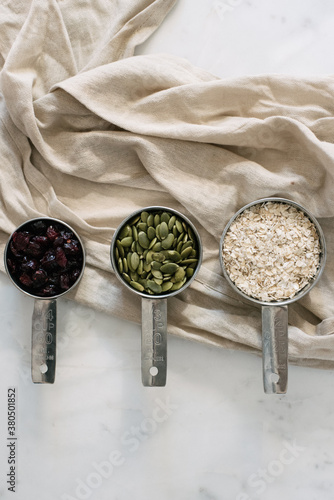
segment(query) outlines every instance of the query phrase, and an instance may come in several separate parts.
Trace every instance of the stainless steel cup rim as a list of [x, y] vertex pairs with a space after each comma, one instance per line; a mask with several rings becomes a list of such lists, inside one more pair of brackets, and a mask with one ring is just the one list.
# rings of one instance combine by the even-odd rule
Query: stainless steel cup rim
[[[220, 240], [219, 254], [220, 262], [224, 276], [233, 289], [243, 298], [262, 306], [284, 306], [294, 302], [300, 299], [304, 296], [315, 286], [323, 272], [326, 260], [326, 245], [324, 235], [321, 227], [314, 215], [297, 202], [285, 198], [277, 197], [269, 197], [256, 200], [247, 204], [238, 210], [231, 218], [225, 227]], [[268, 202], [275, 202], [288, 204], [300, 210], [307, 216], [314, 225], [318, 233], [321, 251], [318, 269], [316, 274], [303, 289], [296, 293], [294, 297], [288, 299], [273, 301], [262, 301], [246, 294], [235, 285], [225, 268], [223, 257], [223, 249], [225, 237], [230, 227], [240, 214], [252, 206], [262, 204]]]
[[[23, 293], [35, 299], [46, 300], [53, 300], [63, 296], [65, 294], [76, 287], [80, 281], [83, 275], [85, 267], [85, 253], [84, 246], [80, 237], [76, 231], [67, 223], [57, 218], [45, 216], [40, 216], [42, 217], [37, 217], [27, 220], [18, 226], [11, 234], [6, 244], [4, 254], [4, 264], [7, 274], [11, 280], [14, 285]], [[23, 229], [27, 225], [34, 222], [40, 221], [41, 220], [47, 221], [48, 220], [62, 225], [69, 229], [75, 236], [78, 240], [81, 246], [83, 258], [82, 266], [80, 274], [78, 278], [72, 286], [67, 290], [59, 294], [51, 296], [45, 297], [35, 295], [21, 288], [19, 284], [14, 280], [8, 268], [7, 261], [7, 256], [8, 248], [12, 239], [14, 233]]]
[[[198, 272], [202, 262], [203, 251], [200, 236], [194, 224], [184, 215], [180, 212], [172, 208], [164, 206], [148, 206], [138, 209], [133, 212], [123, 220], [116, 230], [111, 241], [110, 252], [111, 263], [116, 276], [122, 284], [126, 286], [129, 290], [146, 299], [162, 299], [171, 297], [185, 290], [194, 280]], [[198, 253], [199, 253], [197, 266], [194, 270], [193, 276], [187, 280], [185, 284], [178, 290], [159, 294], [149, 295], [134, 289], [122, 278], [117, 267], [117, 264], [115, 260], [115, 247], [118, 236], [123, 227], [137, 216], [144, 211], [150, 212], [157, 211], [165, 211], [177, 216], [188, 224], [192, 230], [196, 238], [198, 247]]]

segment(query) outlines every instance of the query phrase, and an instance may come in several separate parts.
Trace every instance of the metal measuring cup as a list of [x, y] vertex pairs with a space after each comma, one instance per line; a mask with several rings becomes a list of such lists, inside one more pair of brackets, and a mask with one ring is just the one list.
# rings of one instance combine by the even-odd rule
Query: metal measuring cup
[[[31, 361], [32, 382], [37, 383], [54, 383], [55, 378], [56, 360], [56, 340], [57, 308], [56, 299], [73, 289], [79, 282], [83, 274], [85, 265], [85, 254], [83, 245], [81, 240], [77, 233], [69, 225], [62, 221], [54, 218], [46, 217], [41, 217], [28, 220], [15, 229], [9, 238], [5, 248], [4, 261], [6, 271], [13, 284], [21, 291], [27, 295], [35, 299], [32, 320]], [[72, 232], [78, 243], [79, 248], [78, 259], [80, 255], [80, 273], [76, 278], [74, 283], [67, 289], [60, 293], [44, 297], [27, 290], [20, 282], [18, 278], [8, 265], [8, 259], [12, 258], [11, 244], [13, 241], [13, 235], [18, 232], [29, 230], [32, 224], [41, 222], [51, 227], [54, 224], [62, 230]]]
[[[142, 315], [141, 330], [141, 366], [142, 382], [144, 386], [163, 386], [166, 384], [167, 368], [167, 299], [184, 290], [192, 283], [200, 267], [202, 259], [202, 247], [200, 237], [196, 229], [190, 220], [179, 212], [171, 208], [160, 206], [150, 206], [134, 212], [125, 219], [115, 231], [111, 244], [110, 253], [112, 266], [118, 279], [131, 291], [142, 297], [141, 304]], [[150, 295], [145, 292], [137, 290], [124, 279], [118, 267], [117, 250], [117, 242], [122, 231], [127, 225], [133, 223], [144, 212], [151, 214], [158, 212], [162, 213], [165, 212], [177, 217], [178, 220], [183, 222], [190, 229], [197, 251], [197, 263], [193, 269], [193, 273], [179, 289]]]
[[[262, 312], [262, 350], [264, 391], [268, 394], [282, 394], [286, 393], [288, 376], [288, 305], [300, 299], [310, 291], [320, 278], [324, 268], [326, 257], [326, 247], [323, 232], [318, 222], [310, 212], [296, 202], [287, 199], [276, 197], [270, 197], [257, 200], [246, 205], [236, 212], [227, 224], [221, 237], [219, 253], [221, 266], [224, 276], [230, 285], [239, 295], [248, 300], [261, 306]], [[266, 302], [250, 296], [239, 289], [231, 279], [224, 265], [223, 250], [225, 237], [230, 227], [237, 218], [246, 210], [255, 205], [262, 204], [268, 202], [277, 202], [286, 204], [294, 207], [303, 212], [306, 216], [315, 226], [319, 239], [320, 247], [319, 264], [315, 275], [311, 278], [306, 286], [289, 299]]]

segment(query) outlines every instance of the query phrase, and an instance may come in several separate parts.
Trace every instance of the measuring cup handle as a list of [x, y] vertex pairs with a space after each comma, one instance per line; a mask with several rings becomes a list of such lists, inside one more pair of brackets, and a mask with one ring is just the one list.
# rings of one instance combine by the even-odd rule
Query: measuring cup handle
[[155, 299], [150, 299], [142, 298], [142, 325], [141, 348], [141, 360], [142, 380], [143, 386], [166, 386], [167, 362], [167, 298]]
[[32, 319], [32, 340], [31, 359], [32, 381], [35, 383], [54, 383], [55, 377], [56, 355], [56, 299], [35, 299], [34, 304], [34, 309]]
[[262, 306], [262, 333], [263, 367], [263, 373], [264, 391], [268, 394], [284, 394], [287, 390], [288, 368], [288, 306], [273, 306]]

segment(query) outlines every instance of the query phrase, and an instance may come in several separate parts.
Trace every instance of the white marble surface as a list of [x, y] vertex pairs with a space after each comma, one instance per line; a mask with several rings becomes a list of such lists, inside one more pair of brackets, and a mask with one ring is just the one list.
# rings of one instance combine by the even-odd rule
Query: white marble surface
[[[253, 355], [227, 351], [169, 336], [168, 382], [166, 388], [143, 388], [140, 379], [140, 327], [76, 305], [65, 299], [59, 299], [57, 382], [52, 386], [33, 385], [30, 379], [30, 319], [34, 302], [13, 287], [5, 276], [0, 275], [1, 350], [0, 355], [0, 498], [22, 500], [70, 500], [77, 499], [110, 500], [281, 500], [332, 500], [334, 488], [333, 464], [334, 458], [334, 374], [330, 372], [290, 366], [288, 395], [282, 396], [265, 396], [262, 388], [261, 359]], [[159, 30], [139, 49], [138, 53], [166, 52], [181, 56], [221, 77], [266, 73], [313, 74], [331, 74], [334, 64], [332, 55], [334, 4], [328, 0], [297, 0], [293, 2], [265, 0], [180, 0]], [[17, 391], [16, 493], [8, 492], [6, 483], [8, 448], [6, 419], [8, 387], [15, 387]]]

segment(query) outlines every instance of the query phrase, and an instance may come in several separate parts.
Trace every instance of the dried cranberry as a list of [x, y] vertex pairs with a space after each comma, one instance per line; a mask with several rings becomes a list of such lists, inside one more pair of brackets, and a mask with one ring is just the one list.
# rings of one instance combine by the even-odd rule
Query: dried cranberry
[[20, 251], [20, 250], [24, 250], [28, 246], [30, 238], [30, 233], [29, 233], [25, 231], [23, 232], [14, 232], [13, 236], [12, 238], [16, 249]]
[[48, 238], [45, 236], [39, 235], [32, 237], [31, 241], [38, 244], [42, 247], [47, 245], [48, 243]]
[[19, 279], [23, 286], [30, 287], [32, 284], [33, 283], [31, 278], [28, 274], [24, 273], [19, 277]]
[[40, 257], [43, 253], [42, 247], [38, 243], [31, 241], [25, 251], [26, 254], [36, 257]]
[[67, 263], [67, 259], [63, 249], [61, 247], [57, 247], [56, 252], [56, 261], [59, 266], [63, 268], [65, 268]]
[[43, 268], [48, 269], [49, 269], [55, 266], [56, 264], [56, 256], [54, 250], [48, 250], [44, 255], [40, 262]]
[[53, 226], [49, 226], [47, 229], [46, 234], [49, 240], [53, 242], [58, 236], [59, 238], [59, 232]]
[[11, 241], [10, 244], [10, 249], [12, 253], [15, 257], [22, 257], [23, 254], [17, 249], [13, 241]]
[[27, 256], [24, 256], [22, 260], [21, 269], [26, 272], [33, 271], [34, 271], [37, 269], [38, 263], [36, 259], [31, 259]]
[[60, 246], [61, 247], [62, 247], [64, 242], [64, 238], [61, 236], [58, 237], [54, 240], [53, 245], [55, 248]]
[[70, 285], [69, 281], [69, 277], [68, 274], [63, 274], [61, 275], [60, 276], [60, 288], [63, 290], [68, 290]]
[[39, 287], [43, 285], [47, 282], [47, 275], [45, 271], [43, 270], [38, 270], [33, 274], [32, 278], [34, 286]]
[[72, 232], [67, 230], [62, 230], [60, 233], [64, 241], [65, 240], [69, 240], [73, 238], [74, 236]]
[[63, 247], [66, 254], [75, 255], [79, 253], [79, 250], [78, 241], [73, 239], [72, 240], [68, 240], [64, 243]]

